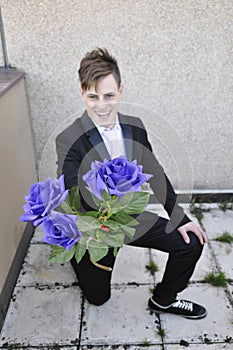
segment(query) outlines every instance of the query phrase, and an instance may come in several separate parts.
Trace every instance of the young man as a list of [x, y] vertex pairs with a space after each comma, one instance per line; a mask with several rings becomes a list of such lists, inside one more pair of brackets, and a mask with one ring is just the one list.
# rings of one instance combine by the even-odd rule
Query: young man
[[[103, 161], [124, 154], [130, 161], [136, 159], [138, 164], [143, 165], [143, 171], [154, 176], [148, 181], [154, 193], [168, 213], [170, 220], [159, 217], [152, 213], [144, 212], [137, 217], [139, 224], [136, 229], [135, 239], [127, 244], [134, 246], [157, 249], [169, 253], [168, 259], [162, 281], [156, 285], [152, 296], [149, 300], [149, 308], [155, 312], [165, 312], [174, 313], [192, 319], [197, 319], [205, 317], [207, 313], [204, 307], [189, 301], [178, 299], [177, 294], [186, 288], [207, 239], [205, 232], [185, 215], [182, 208], [177, 204], [177, 197], [168, 178], [153, 153], [143, 123], [139, 118], [123, 115], [118, 112], [119, 106], [123, 91], [123, 87], [117, 62], [105, 49], [96, 49], [89, 53], [82, 59], [79, 70], [79, 75], [81, 86], [81, 93], [86, 109], [83, 115], [57, 137], [56, 142], [58, 161], [58, 176], [64, 173], [66, 187], [69, 188], [78, 184], [80, 188], [82, 205], [83, 210], [93, 210], [93, 203], [82, 179], [82, 175], [90, 169], [91, 163], [95, 160]], [[80, 286], [89, 302], [99, 306], [108, 300], [111, 294], [111, 273], [95, 267], [90, 261], [87, 253], [78, 265], [74, 258], [71, 263], [77, 275]], [[99, 263], [113, 268], [115, 261], [112, 249]], [[109, 138], [108, 133], [114, 133], [113, 139], [118, 141], [114, 143]]]

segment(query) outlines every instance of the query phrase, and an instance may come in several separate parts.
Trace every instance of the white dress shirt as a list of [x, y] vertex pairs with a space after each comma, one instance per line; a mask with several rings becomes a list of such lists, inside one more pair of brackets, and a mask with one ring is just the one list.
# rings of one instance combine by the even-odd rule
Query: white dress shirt
[[[115, 144], [115, 148], [117, 148], [117, 151], [116, 149], [113, 151], [117, 152], [117, 156], [124, 155], [126, 155], [124, 141], [122, 131], [122, 129], [119, 122], [118, 116], [117, 114], [116, 121], [114, 126], [114, 130], [116, 130], [116, 138], [117, 142]], [[99, 126], [95, 124], [95, 125], [101, 136], [103, 140], [108, 151], [112, 158], [114, 158], [114, 157], [111, 151], [111, 145], [104, 135], [104, 131], [109, 130], [111, 129], [101, 126]]]

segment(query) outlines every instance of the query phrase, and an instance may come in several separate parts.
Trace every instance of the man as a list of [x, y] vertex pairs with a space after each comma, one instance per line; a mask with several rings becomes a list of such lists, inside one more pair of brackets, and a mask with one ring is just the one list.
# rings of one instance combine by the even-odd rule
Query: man
[[[79, 184], [83, 210], [93, 210], [94, 205], [82, 179], [83, 175], [90, 169], [91, 163], [95, 160], [101, 161], [125, 154], [129, 161], [136, 159], [138, 164], [143, 165], [143, 171], [153, 175], [149, 182], [154, 194], [163, 205], [168, 213], [170, 220], [158, 217], [154, 214], [145, 212], [136, 217], [139, 223], [136, 229], [135, 238], [127, 244], [134, 246], [157, 249], [169, 253], [168, 259], [162, 281], [156, 285], [152, 296], [149, 300], [149, 308], [156, 313], [163, 312], [174, 313], [192, 319], [197, 319], [205, 317], [207, 313], [204, 307], [189, 301], [178, 299], [177, 294], [186, 288], [207, 239], [205, 232], [185, 215], [182, 208], [177, 204], [177, 197], [168, 178], [153, 153], [143, 124], [139, 118], [123, 115], [118, 112], [119, 106], [123, 91], [120, 72], [117, 62], [105, 49], [97, 49], [85, 55], [80, 64], [79, 75], [81, 86], [81, 95], [86, 108], [84, 114], [58, 136], [56, 140], [58, 159], [58, 176], [64, 173], [66, 188]], [[92, 264], [89, 259], [87, 252], [78, 265], [74, 258], [71, 263], [77, 275], [80, 286], [89, 302], [99, 306], [109, 299], [111, 294], [111, 272], [100, 269]], [[108, 255], [99, 261], [99, 263], [113, 268], [115, 261], [113, 252], [110, 248]], [[108, 132], [115, 134], [112, 138], [108, 136]]]

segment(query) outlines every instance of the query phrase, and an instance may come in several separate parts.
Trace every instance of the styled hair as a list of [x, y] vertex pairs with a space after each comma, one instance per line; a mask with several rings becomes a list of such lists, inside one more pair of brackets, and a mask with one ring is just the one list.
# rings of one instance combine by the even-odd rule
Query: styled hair
[[119, 89], [121, 82], [121, 76], [117, 61], [114, 57], [110, 55], [106, 49], [97, 48], [92, 51], [87, 53], [81, 61], [80, 63], [80, 67], [78, 71], [81, 86], [84, 91], [90, 88], [94, 84], [95, 88], [100, 79], [105, 77], [111, 73], [114, 77]]

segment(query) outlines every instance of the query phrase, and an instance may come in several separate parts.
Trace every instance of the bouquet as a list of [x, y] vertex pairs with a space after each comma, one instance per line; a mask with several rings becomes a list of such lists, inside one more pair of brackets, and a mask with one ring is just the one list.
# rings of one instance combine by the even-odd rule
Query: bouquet
[[91, 168], [82, 178], [86, 183], [98, 210], [83, 212], [80, 211], [80, 199], [79, 186], [74, 186], [69, 190], [65, 190], [64, 175], [59, 178], [53, 180], [49, 178], [43, 182], [38, 182], [32, 185], [30, 189], [29, 194], [25, 196], [26, 203], [23, 207], [25, 213], [20, 218], [21, 221], [27, 222], [31, 221], [35, 227], [42, 225], [42, 229], [44, 234], [43, 241], [51, 245], [52, 249], [49, 262], [60, 263], [69, 262], [74, 256], [78, 264], [88, 250], [91, 262], [98, 267], [109, 271], [112, 269], [98, 263], [98, 261], [108, 254], [109, 248], [113, 248], [115, 257], [120, 247], [122, 247], [126, 236], [132, 239], [135, 232], [135, 226], [139, 223], [132, 215], [141, 213], [145, 208], [148, 203], [149, 197], [149, 192], [146, 186], [148, 181], [153, 175], [143, 173], [141, 165], [137, 165], [136, 160], [129, 162], [126, 157], [122, 156], [109, 161], [104, 159], [104, 162], [95, 161], [91, 164]]

